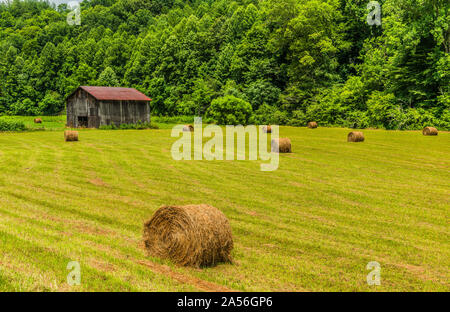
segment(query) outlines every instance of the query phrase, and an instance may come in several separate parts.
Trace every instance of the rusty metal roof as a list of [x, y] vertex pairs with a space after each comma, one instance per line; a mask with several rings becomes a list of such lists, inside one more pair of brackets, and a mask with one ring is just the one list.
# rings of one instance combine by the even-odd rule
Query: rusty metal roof
[[144, 94], [133, 88], [109, 87], [85, 86], [81, 86], [79, 87], [88, 93], [98, 100], [116, 100], [121, 101], [119, 100], [130, 101], [153, 101]]

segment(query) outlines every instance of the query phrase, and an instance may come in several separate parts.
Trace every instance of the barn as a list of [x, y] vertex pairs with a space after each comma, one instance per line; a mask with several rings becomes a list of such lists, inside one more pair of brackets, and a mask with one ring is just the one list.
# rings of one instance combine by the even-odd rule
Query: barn
[[139, 122], [150, 122], [150, 108], [149, 104], [151, 99], [144, 94], [135, 89], [130, 88], [108, 87], [84, 86], [79, 86], [67, 99], [67, 126], [76, 128], [80, 127], [95, 128], [105, 125], [112, 125], [131, 124]]

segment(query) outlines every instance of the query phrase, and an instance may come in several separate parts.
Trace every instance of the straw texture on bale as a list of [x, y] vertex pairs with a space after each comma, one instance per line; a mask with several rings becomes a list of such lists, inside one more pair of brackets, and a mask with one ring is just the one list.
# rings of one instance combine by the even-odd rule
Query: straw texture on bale
[[291, 142], [289, 138], [280, 138], [278, 139], [272, 139], [271, 144], [271, 151], [277, 153], [292, 153]]
[[41, 124], [42, 123], [42, 119], [38, 118], [35, 118], [34, 121], [34, 123]]
[[428, 136], [434, 136], [438, 135], [438, 130], [436, 128], [432, 127], [425, 127], [423, 130], [423, 135]]
[[212, 206], [206, 205], [190, 205], [186, 206], [165, 206], [156, 211], [152, 218], [144, 224], [144, 239], [145, 247], [149, 255], [160, 258], [166, 259], [170, 259], [179, 265], [199, 267], [211, 266], [221, 262], [231, 262], [231, 251], [233, 247], [233, 242], [231, 230], [228, 220], [222, 212]]
[[191, 125], [186, 125], [183, 127], [183, 131], [186, 132], [194, 132], [194, 127]]
[[266, 133], [272, 133], [272, 129], [270, 125], [268, 126], [263, 126], [263, 132]]
[[350, 132], [348, 135], [348, 142], [363, 142], [365, 140], [364, 135], [362, 132]]
[[78, 133], [79, 132], [75, 131], [66, 130], [64, 133], [64, 137], [66, 142], [78, 141]]
[[313, 129], [317, 128], [318, 126], [317, 122], [308, 122], [307, 127]]

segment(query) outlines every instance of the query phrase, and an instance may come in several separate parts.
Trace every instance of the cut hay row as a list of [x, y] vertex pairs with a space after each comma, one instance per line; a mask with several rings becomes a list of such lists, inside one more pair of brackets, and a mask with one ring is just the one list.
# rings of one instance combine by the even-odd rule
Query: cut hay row
[[66, 142], [71, 142], [78, 141], [78, 131], [75, 131], [68, 130], [64, 131], [64, 138]]
[[183, 130], [183, 132], [194, 132], [194, 127], [191, 125], [184, 125]]
[[354, 132], [350, 132], [348, 135], [347, 141], [350, 142], [363, 142], [365, 139], [364, 134], [362, 132], [352, 131]]
[[422, 135], [429, 136], [437, 136], [438, 134], [438, 130], [436, 128], [432, 127], [425, 127], [422, 132], [424, 134]]
[[290, 153], [292, 152], [292, 148], [290, 139], [288, 138], [281, 138], [277, 139], [272, 139], [271, 143], [271, 147], [272, 147], [271, 151], [277, 153]]
[[152, 218], [144, 224], [144, 239], [145, 247], [149, 255], [165, 259], [169, 259], [180, 265], [187, 266], [202, 267], [214, 265], [220, 262], [231, 262], [231, 251], [233, 247], [233, 242], [230, 224], [224, 214], [216, 208], [206, 205], [189, 205], [187, 206], [165, 206], [156, 211]]
[[308, 122], [307, 127], [311, 129], [316, 129], [318, 126], [317, 122]]
[[268, 126], [263, 126], [263, 132], [266, 133], [272, 133], [272, 128], [269, 124]]

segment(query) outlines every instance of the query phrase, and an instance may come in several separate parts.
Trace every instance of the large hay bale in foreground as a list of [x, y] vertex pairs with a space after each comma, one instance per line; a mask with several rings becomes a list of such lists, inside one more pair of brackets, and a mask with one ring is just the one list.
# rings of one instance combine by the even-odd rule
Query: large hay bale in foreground
[[152, 218], [144, 224], [144, 239], [145, 247], [149, 255], [165, 259], [170, 259], [179, 265], [199, 267], [210, 266], [220, 262], [231, 262], [231, 251], [233, 247], [233, 242], [231, 228], [227, 219], [223, 213], [214, 207], [206, 205], [189, 205], [187, 206], [165, 206], [156, 211]]
[[364, 135], [362, 132], [350, 132], [348, 135], [348, 142], [363, 142], [365, 140]]
[[308, 122], [307, 127], [311, 129], [314, 129], [318, 127], [318, 126], [317, 122], [313, 122], [315, 121], [311, 122]]
[[438, 130], [436, 128], [432, 127], [425, 127], [422, 132], [423, 132], [423, 135], [428, 136], [437, 136], [438, 134]]
[[183, 128], [183, 132], [194, 132], [194, 127], [191, 125], [185, 125]]
[[272, 139], [271, 143], [271, 147], [272, 147], [271, 151], [277, 153], [292, 153], [291, 142], [289, 138], [280, 138], [278, 139]]
[[34, 123], [38, 124], [42, 124], [42, 119], [40, 118], [35, 118], [34, 121]]
[[64, 133], [64, 137], [66, 142], [69, 142], [78, 141], [78, 131], [76, 131], [66, 130]]
[[266, 133], [272, 133], [272, 129], [270, 125], [266, 126], [263, 126], [263, 132]]

